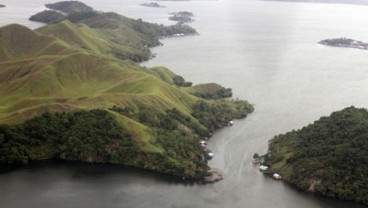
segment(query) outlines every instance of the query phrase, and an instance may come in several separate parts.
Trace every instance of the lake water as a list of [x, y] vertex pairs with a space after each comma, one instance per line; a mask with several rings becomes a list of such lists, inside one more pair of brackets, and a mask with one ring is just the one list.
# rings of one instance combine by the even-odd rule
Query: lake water
[[[191, 24], [201, 34], [197, 36], [163, 39], [164, 46], [152, 49], [158, 57], [142, 64], [148, 66], [164, 65], [193, 83], [216, 82], [233, 89], [234, 97], [246, 99], [255, 104], [256, 110], [247, 119], [235, 121], [234, 127], [221, 129], [212, 137], [209, 145], [216, 157], [209, 164], [223, 171], [225, 179], [218, 183], [206, 185], [192, 184], [184, 184], [172, 178], [142, 171], [136, 171], [114, 166], [99, 166], [80, 164], [39, 164], [0, 174], [0, 208], [21, 207], [147, 207], [180, 208], [193, 207], [204, 208], [208, 207], [291, 208], [314, 208], [365, 207], [348, 203], [343, 203], [316, 197], [296, 190], [283, 183], [264, 177], [251, 162], [253, 152], [266, 153], [268, 141], [275, 135], [299, 128], [325, 115], [348, 106], [368, 107], [368, 51], [327, 47], [316, 44], [322, 39], [338, 37], [347, 37], [368, 42], [368, 7], [363, 5], [279, 2], [242, 0], [196, 1], [175, 2], [169, 1], [159, 1], [167, 8], [150, 8], [138, 6], [143, 0], [85, 0], [84, 2], [101, 11], [115, 11], [127, 16], [153, 22], [169, 24], [167, 13], [184, 10], [195, 13], [195, 22]], [[0, 25], [16, 22], [34, 28], [42, 25], [27, 21], [28, 16], [44, 9], [42, 5], [48, 0], [2, 0], [0, 3], [9, 6], [0, 10]]]

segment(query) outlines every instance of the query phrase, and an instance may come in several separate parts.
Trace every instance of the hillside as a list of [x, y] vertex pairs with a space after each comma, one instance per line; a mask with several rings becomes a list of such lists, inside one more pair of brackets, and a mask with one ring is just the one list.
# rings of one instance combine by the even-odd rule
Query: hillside
[[270, 141], [269, 146], [268, 163], [271, 165], [273, 170], [281, 174], [286, 181], [303, 190], [313, 192], [318, 195], [326, 196], [335, 199], [350, 200], [368, 204], [368, 180], [366, 176], [368, 173], [368, 111], [365, 109], [359, 109], [354, 107], [350, 107], [343, 110], [333, 113], [328, 117], [323, 117], [313, 123], [301, 129], [277, 136]]
[[[117, 31], [109, 31], [105, 30], [93, 29], [81, 23], [77, 24], [73, 24], [67, 20], [65, 20], [57, 24], [52, 24], [35, 30], [43, 34], [53, 36], [58, 38], [88, 52], [89, 53], [93, 53], [99, 55], [112, 56], [116, 58], [124, 60], [129, 59], [138, 62], [146, 60], [152, 56], [150, 50], [140, 44], [146, 40], [138, 38], [135, 42], [131, 41], [126, 40], [126, 41], [121, 38], [116, 38], [123, 35], [125, 34]], [[131, 37], [136, 37], [137, 33], [133, 30], [131, 33]], [[114, 38], [120, 39], [120, 42], [116, 41]], [[108, 31], [109, 36], [105, 35]]]
[[[109, 43], [110, 52], [116, 57], [122, 59], [130, 59], [134, 61], [139, 62], [147, 60], [151, 57], [151, 53], [148, 47], [153, 47], [161, 44], [159, 40], [161, 38], [174, 36], [178, 34], [189, 35], [193, 35], [197, 34], [196, 30], [189, 26], [184, 24], [167, 26], [145, 22], [141, 19], [133, 19], [111, 12], [99, 12], [81, 2], [75, 1], [63, 1], [52, 4], [46, 4], [45, 6], [55, 10], [49, 10], [38, 13], [29, 18], [31, 20], [46, 23], [57, 23], [66, 20], [68, 20], [73, 23], [82, 23], [95, 30], [106, 39]], [[52, 35], [58, 35], [54, 31]]]
[[[77, 30], [72, 35], [68, 29], [60, 30], [59, 35], [65, 37], [66, 42], [53, 36], [42, 34], [19, 25], [11, 25], [0, 29], [3, 35], [1, 39], [2, 45], [0, 49], [1, 58], [0, 69], [1, 90], [3, 97], [1, 103], [4, 110], [0, 111], [4, 115], [0, 119], [8, 121], [15, 120], [20, 121], [21, 113], [36, 112], [45, 103], [57, 105], [57, 108], [68, 108], [72, 106], [81, 107], [98, 108], [103, 106], [94, 102], [87, 102], [88, 99], [104, 99], [106, 104], [110, 102], [114, 104], [129, 103], [141, 98], [135, 94], [147, 94], [146, 99], [154, 102], [150, 106], [158, 109], [162, 106], [176, 107], [172, 100], [178, 100], [180, 97], [189, 103], [195, 102], [195, 98], [178, 89], [173, 87], [131, 61], [121, 61], [115, 60], [108, 56], [97, 55], [94, 51], [79, 47], [82, 42], [87, 42], [92, 49], [101, 47], [100, 42], [94, 42], [82, 36], [73, 36], [77, 34], [83, 34], [84, 28], [72, 27]], [[43, 29], [47, 32], [59, 26], [51, 25]], [[23, 104], [28, 97], [31, 102], [24, 108]], [[71, 24], [62, 22], [58, 24], [63, 28], [67, 25], [71, 26]], [[17, 116], [12, 114], [15, 109]], [[160, 93], [161, 90], [168, 93]], [[156, 98], [157, 93], [161, 95]]]
[[[231, 119], [244, 117], [254, 109], [247, 101], [204, 100], [188, 93], [185, 87], [175, 86], [175, 78], [180, 77], [164, 67], [157, 67], [151, 70], [140, 66], [129, 59], [119, 59], [110, 51], [119, 45], [110, 42], [115, 30], [106, 28], [101, 30], [97, 27], [92, 28], [82, 23], [75, 24], [66, 20], [59, 23], [45, 26], [34, 31], [20, 25], [11, 25], [0, 28], [0, 92], [1, 96], [0, 105], [0, 164], [26, 164], [36, 160], [53, 159], [79, 161], [94, 163], [109, 163], [127, 165], [168, 174], [180, 177], [200, 179], [208, 175], [209, 168], [205, 159], [206, 154], [199, 145], [200, 139], [211, 134], [214, 130], [223, 126]], [[129, 51], [118, 48], [123, 56], [129, 56]], [[115, 36], [118, 42], [120, 36]]]

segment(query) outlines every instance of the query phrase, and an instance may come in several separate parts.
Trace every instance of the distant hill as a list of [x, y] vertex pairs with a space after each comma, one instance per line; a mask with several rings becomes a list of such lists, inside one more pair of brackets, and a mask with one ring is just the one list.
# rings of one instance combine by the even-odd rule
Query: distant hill
[[333, 113], [328, 117], [323, 117], [313, 123], [299, 130], [294, 130], [283, 135], [277, 136], [270, 141], [269, 145], [268, 162], [271, 166], [273, 171], [280, 173], [286, 181], [305, 191], [309, 191], [319, 195], [325, 196], [336, 199], [355, 201], [368, 204], [368, 179], [366, 176], [368, 173], [368, 111], [365, 109], [359, 109], [354, 107], [350, 107]]
[[[206, 153], [198, 144], [201, 137], [209, 136], [214, 130], [226, 125], [229, 120], [236, 118], [243, 118], [254, 109], [247, 101], [204, 100], [187, 92], [187, 87], [175, 85], [175, 78], [179, 76], [164, 67], [149, 69], [140, 66], [132, 60], [139, 61], [150, 52], [142, 44], [157, 41], [156, 36], [149, 36], [158, 26], [152, 24], [131, 20], [113, 13], [95, 14], [86, 19], [80, 18], [81, 12], [67, 17], [72, 21], [67, 20], [54, 24], [47, 25], [34, 31], [23, 26], [14, 24], [0, 28], [0, 164], [25, 164], [35, 160], [54, 159], [127, 165], [186, 178], [201, 179], [209, 174], [209, 168], [205, 159]], [[74, 18], [80, 20], [73, 23]]]
[[160, 5], [156, 2], [152, 2], [148, 3], [143, 3], [138, 5], [148, 7], [157, 8], [163, 8], [166, 6], [162, 6]]
[[[136, 62], [148, 60], [152, 55], [149, 48], [160, 45], [159, 39], [163, 37], [170, 37], [178, 34], [185, 35], [192, 35], [197, 34], [196, 30], [189, 26], [184, 24], [167, 26], [149, 23], [140, 19], [136, 20], [111, 12], [98, 12], [93, 10], [93, 8], [76, 1], [67, 1], [53, 4], [48, 6], [60, 11], [48, 10], [33, 15], [30, 20], [48, 23], [58, 23], [67, 20], [73, 23], [78, 24], [82, 23], [90, 28], [94, 29], [93, 35], [88, 35], [91, 30], [87, 31], [86, 27], [82, 30], [82, 34], [77, 34], [84, 36], [79, 39], [87, 39], [90, 41], [97, 41], [98, 50], [103, 53], [108, 53], [119, 59], [130, 59]], [[60, 24], [52, 29], [48, 28], [47, 34], [55, 35], [64, 40], [71, 37], [74, 32], [69, 28], [59, 28]], [[69, 31], [68, 37], [60, 37], [57, 31], [65, 29]], [[76, 9], [71, 12], [67, 8], [74, 8], [74, 4], [81, 5], [76, 7], [81, 9]], [[83, 42], [82, 46], [80, 40], [79, 41], [80, 46], [92, 49]], [[65, 10], [69, 11], [67, 14], [59, 13]], [[93, 36], [99, 38], [90, 38]], [[60, 33], [64, 35], [65, 33]], [[96, 32], [98, 33], [97, 37]]]
[[62, 1], [60, 2], [48, 4], [45, 5], [47, 8], [59, 11], [64, 13], [69, 14], [80, 12], [87, 12], [95, 10], [91, 7], [81, 2], [77, 1]]
[[66, 17], [67, 16], [62, 13], [57, 11], [51, 10], [46, 10], [42, 12], [40, 12], [30, 17], [29, 20], [34, 21], [46, 23], [55, 23], [60, 21]]

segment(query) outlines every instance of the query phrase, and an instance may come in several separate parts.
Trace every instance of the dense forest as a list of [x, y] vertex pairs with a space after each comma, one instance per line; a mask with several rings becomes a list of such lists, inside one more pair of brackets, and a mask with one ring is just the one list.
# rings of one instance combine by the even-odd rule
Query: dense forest
[[328, 117], [323, 117], [311, 124], [299, 130], [277, 136], [271, 140], [269, 145], [268, 164], [271, 165], [273, 170], [281, 173], [286, 181], [305, 191], [310, 191], [316, 194], [336, 199], [349, 200], [360, 202], [368, 204], [368, 167], [367, 163], [368, 159], [368, 111], [365, 109], [359, 109], [354, 107], [350, 107], [343, 110], [333, 113]]
[[[162, 150], [155, 152], [141, 152], [145, 144], [140, 142], [142, 134], [134, 131], [129, 132], [120, 125], [112, 114], [105, 110], [95, 110], [57, 113], [53, 114], [47, 113], [17, 125], [0, 125], [0, 164], [16, 165], [25, 164], [37, 160], [56, 159], [70, 161], [80, 161], [92, 163], [106, 163], [119, 164], [147, 169], [175, 176], [197, 179], [201, 179], [209, 174], [205, 153], [199, 144], [200, 136], [209, 136], [214, 130], [223, 126], [229, 119], [245, 117], [247, 113], [253, 111], [252, 107], [245, 102], [237, 103], [235, 107], [242, 110], [238, 112], [226, 103], [209, 104], [200, 100], [193, 108], [193, 116], [198, 117], [201, 124], [194, 121], [191, 116], [186, 116], [175, 108], [161, 113], [143, 106], [137, 111], [131, 108], [121, 108], [114, 105], [110, 110], [125, 116], [150, 128], [149, 133], [155, 136], [154, 146]], [[133, 121], [130, 125], [134, 125]]]

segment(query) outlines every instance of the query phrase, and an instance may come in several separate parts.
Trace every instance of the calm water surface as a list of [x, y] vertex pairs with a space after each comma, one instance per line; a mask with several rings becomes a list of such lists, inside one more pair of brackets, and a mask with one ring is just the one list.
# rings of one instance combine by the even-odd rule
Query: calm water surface
[[[209, 145], [216, 155], [210, 165], [224, 172], [225, 180], [215, 184], [205, 185], [180, 183], [174, 179], [141, 171], [135, 171], [113, 166], [97, 166], [78, 164], [45, 164], [31, 166], [0, 174], [0, 208], [21, 207], [158, 207], [170, 208], [203, 207], [296, 208], [318, 208], [363, 207], [363, 206], [323, 199], [299, 192], [284, 184], [262, 176], [252, 164], [251, 159], [254, 152], [265, 153], [268, 140], [277, 134], [302, 127], [324, 115], [351, 105], [368, 108], [368, 51], [325, 47], [315, 43], [322, 39], [340, 37], [347, 37], [367, 42], [368, 26], [368, 6], [357, 5], [234, 0], [177, 2], [158, 2], [167, 8], [148, 8], [137, 5], [146, 1], [132, 0], [85, 0], [86, 3], [101, 11], [115, 11], [130, 17], [138, 18], [157, 23], [169, 24], [167, 13], [184, 10], [194, 12], [196, 21], [191, 25], [197, 29], [200, 35], [180, 38], [163, 39], [164, 46], [152, 49], [158, 57], [142, 64], [148, 66], [165, 65], [194, 83], [216, 82], [233, 89], [236, 98], [246, 99], [255, 104], [256, 110], [246, 119], [236, 121], [234, 127], [221, 129], [213, 137]], [[17, 22], [35, 28], [42, 24], [26, 21], [30, 15], [42, 10], [47, 0], [1, 0], [9, 7], [0, 9], [0, 25]]]

